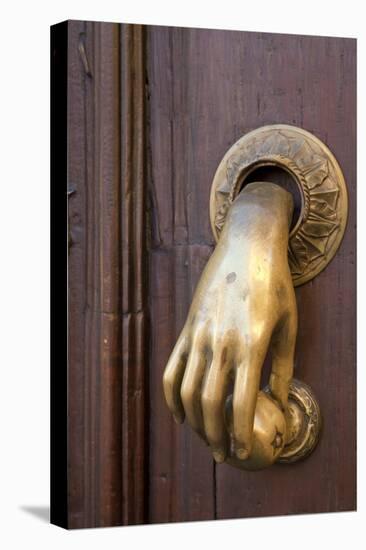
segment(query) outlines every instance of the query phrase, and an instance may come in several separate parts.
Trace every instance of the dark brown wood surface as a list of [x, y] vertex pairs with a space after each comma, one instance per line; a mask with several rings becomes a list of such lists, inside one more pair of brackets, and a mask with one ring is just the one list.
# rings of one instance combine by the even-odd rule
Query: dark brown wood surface
[[126, 525], [144, 523], [147, 517], [147, 476], [148, 456], [147, 435], [148, 363], [148, 342], [147, 338], [148, 318], [148, 266], [146, 249], [147, 245], [148, 224], [146, 203], [147, 171], [145, 94], [145, 40], [143, 26], [121, 25], [121, 154], [122, 171], [121, 175], [122, 257], [122, 309], [123, 313], [122, 356], [123, 385], [122, 400], [122, 523]]
[[122, 312], [121, 308], [120, 211], [116, 206], [120, 203], [119, 62], [119, 25], [72, 22], [69, 26], [69, 67], [70, 73], [69, 96], [69, 212], [70, 234], [69, 281], [69, 308], [71, 321], [69, 337], [69, 527], [108, 525], [121, 521], [121, 408], [122, 381], [121, 362], [122, 352], [120, 341]]
[[70, 528], [141, 523], [145, 521], [145, 484], [147, 456], [145, 449], [145, 328], [147, 296], [146, 278], [145, 161], [145, 120], [144, 107], [145, 87], [143, 31], [142, 27], [103, 23], [69, 22], [69, 75], [68, 108], [69, 140], [68, 144], [69, 164], [68, 176], [70, 253], [69, 259], [69, 392], [68, 430], [69, 436], [69, 524]]
[[[148, 60], [151, 162], [151, 181], [153, 232], [150, 256], [150, 298], [152, 318], [150, 448], [150, 521], [246, 517], [283, 514], [350, 510], [355, 508], [355, 376], [355, 222], [356, 176], [355, 79], [356, 61], [354, 40], [208, 30], [150, 27], [148, 31]], [[163, 368], [182, 325], [192, 296], [192, 287], [205, 263], [213, 243], [208, 214], [209, 192], [214, 173], [224, 153], [240, 136], [257, 127], [273, 123], [286, 123], [302, 127], [316, 135], [328, 145], [340, 163], [347, 182], [350, 204], [347, 230], [339, 252], [326, 270], [312, 281], [296, 290], [299, 314], [299, 330], [296, 355], [295, 376], [311, 385], [319, 400], [323, 416], [324, 428], [319, 446], [310, 458], [295, 465], [277, 465], [263, 472], [243, 472], [226, 465], [214, 466], [207, 449], [187, 427], [176, 427], [165, 406], [161, 386]], [[193, 502], [199, 504], [199, 512], [195, 511]]]
[[[71, 21], [69, 25], [68, 72], [69, 313], [68, 422], [68, 447], [69, 527], [79, 527], [243, 517], [355, 509], [355, 473], [356, 343], [355, 285], [356, 117], [356, 42], [349, 39], [310, 37]], [[337, 157], [346, 178], [350, 203], [347, 231], [338, 253], [324, 272], [296, 291], [299, 313], [295, 376], [311, 385], [320, 402], [324, 423], [322, 438], [314, 454], [304, 462], [289, 466], [277, 465], [266, 471], [250, 473], [214, 464], [209, 451], [187, 425], [176, 426], [163, 399], [161, 374], [184, 322], [196, 284], [214, 245], [208, 210], [210, 186], [218, 164], [229, 147], [247, 131], [272, 122], [301, 126], [323, 140]], [[288, 187], [292, 181], [275, 171], [261, 175]]]

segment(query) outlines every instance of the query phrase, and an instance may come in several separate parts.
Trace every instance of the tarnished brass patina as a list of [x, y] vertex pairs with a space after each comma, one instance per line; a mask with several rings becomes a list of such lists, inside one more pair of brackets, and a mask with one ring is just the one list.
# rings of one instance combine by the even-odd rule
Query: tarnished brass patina
[[[304, 458], [312, 452], [318, 441], [321, 425], [320, 409], [312, 391], [306, 384], [292, 378], [297, 326], [297, 310], [294, 287], [309, 280], [325, 268], [337, 250], [345, 229], [347, 214], [347, 193], [342, 173], [335, 159], [326, 146], [308, 132], [291, 126], [276, 125], [261, 128], [244, 136], [228, 151], [217, 170], [212, 187], [210, 209], [212, 228], [218, 243], [202, 274], [185, 324], [165, 370], [163, 382], [166, 401], [177, 422], [182, 423], [186, 417], [190, 425], [211, 448], [215, 460], [248, 470], [259, 470], [277, 462], [291, 463]], [[279, 186], [268, 182], [245, 183], [245, 179], [257, 166], [277, 165], [290, 172], [299, 188], [302, 199], [301, 213], [295, 227], [290, 231], [293, 209], [293, 197]], [[261, 369], [268, 349], [272, 358], [272, 368], [268, 387], [260, 390]]]
[[[250, 456], [245, 460], [238, 458], [233, 444], [229, 449], [226, 462], [238, 468], [249, 470], [256, 470], [265, 468], [271, 465], [280, 458], [285, 446], [287, 431], [286, 421], [285, 416], [275, 400], [262, 391], [258, 391], [253, 428], [252, 445]], [[230, 441], [234, 441], [233, 411], [232, 400], [232, 395], [227, 398], [225, 421], [228, 431], [230, 437]]]
[[346, 226], [348, 207], [347, 191], [344, 177], [337, 161], [327, 146], [311, 133], [294, 126], [277, 124], [258, 128], [244, 135], [228, 150], [219, 165], [212, 184], [210, 202], [210, 214], [212, 230], [217, 240], [223, 227], [228, 209], [235, 198], [239, 193], [247, 177], [257, 168], [265, 166], [278, 166], [290, 174], [299, 190], [301, 198], [301, 212], [296, 224], [291, 231], [288, 246], [288, 257], [294, 286], [298, 286], [312, 279], [324, 269], [334, 256], [341, 242]]
[[[196, 290], [186, 323], [170, 358], [164, 374], [164, 388], [166, 400], [177, 422], [182, 422], [186, 416], [190, 426], [210, 445], [216, 462], [226, 461], [244, 468], [257, 469], [269, 466], [279, 457], [286, 443], [289, 386], [292, 378], [294, 350], [297, 330], [297, 312], [295, 295], [287, 257], [289, 226], [292, 218], [293, 204], [291, 195], [275, 184], [264, 182], [248, 184], [231, 205], [217, 246], [206, 266]], [[272, 353], [272, 373], [270, 379], [270, 396], [258, 390], [263, 362], [269, 346]], [[231, 383], [233, 387], [232, 397], [227, 400]]]
[[[295, 462], [308, 456], [313, 450], [318, 442], [321, 426], [321, 417], [319, 405], [310, 387], [299, 380], [293, 379], [290, 384], [289, 390], [288, 409], [286, 419], [287, 429], [285, 445], [278, 459], [278, 462], [285, 463]], [[264, 391], [270, 394], [270, 388], [266, 387]]]

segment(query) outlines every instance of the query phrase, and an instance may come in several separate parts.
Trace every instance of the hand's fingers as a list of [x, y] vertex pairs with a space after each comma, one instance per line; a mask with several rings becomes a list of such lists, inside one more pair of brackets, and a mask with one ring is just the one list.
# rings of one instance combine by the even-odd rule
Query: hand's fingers
[[247, 459], [251, 452], [255, 409], [258, 395], [262, 365], [266, 354], [269, 341], [269, 338], [262, 338], [260, 341], [244, 350], [244, 357], [237, 367], [235, 379], [233, 398], [233, 424], [234, 446], [236, 455], [239, 459], [243, 460]]
[[195, 333], [191, 345], [191, 351], [187, 363], [181, 389], [181, 397], [187, 420], [192, 428], [206, 441], [206, 437], [204, 431], [201, 401], [201, 396], [202, 382], [206, 369], [206, 365], [211, 362], [212, 353], [209, 349], [207, 343], [207, 336], [204, 331], [197, 329], [200, 331]]
[[272, 370], [270, 378], [270, 387], [272, 395], [279, 403], [283, 410], [287, 408], [289, 385], [293, 375], [293, 368], [297, 329], [297, 316], [295, 309], [282, 324], [274, 336], [271, 349], [272, 353]]
[[174, 348], [164, 372], [163, 379], [163, 385], [165, 398], [169, 408], [173, 415], [176, 422], [181, 423], [184, 421], [184, 410], [181, 399], [180, 393], [181, 385], [186, 365], [187, 355], [187, 338], [181, 335]]
[[214, 351], [213, 359], [203, 386], [202, 395], [202, 408], [205, 432], [207, 440], [211, 447], [216, 462], [220, 463], [225, 460], [227, 452], [227, 437], [224, 420], [224, 405], [230, 372], [232, 365], [229, 348], [227, 346]]

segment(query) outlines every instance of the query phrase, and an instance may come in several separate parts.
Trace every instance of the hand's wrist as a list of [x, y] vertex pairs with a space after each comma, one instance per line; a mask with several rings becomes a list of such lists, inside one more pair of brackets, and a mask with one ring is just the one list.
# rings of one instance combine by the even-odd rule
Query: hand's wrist
[[266, 182], [256, 182], [246, 186], [244, 190], [238, 195], [232, 204], [228, 212], [223, 232], [224, 239], [228, 241], [227, 246], [232, 242], [237, 246], [242, 240], [244, 245], [254, 239], [259, 239], [263, 242], [268, 239], [277, 239], [280, 234], [287, 241], [293, 210], [293, 201], [291, 195], [277, 185]]

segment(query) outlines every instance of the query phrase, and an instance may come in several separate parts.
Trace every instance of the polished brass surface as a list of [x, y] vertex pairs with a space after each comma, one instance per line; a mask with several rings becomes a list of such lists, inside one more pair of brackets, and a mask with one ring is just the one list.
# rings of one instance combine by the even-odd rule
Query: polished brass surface
[[300, 216], [290, 235], [288, 250], [289, 262], [294, 286], [300, 285], [310, 280], [322, 271], [332, 259], [342, 239], [346, 225], [348, 208], [347, 192], [343, 174], [335, 158], [326, 145], [309, 132], [293, 126], [277, 124], [259, 128], [243, 136], [229, 149], [220, 163], [215, 175], [211, 189], [210, 208], [211, 225], [216, 240], [222, 230], [229, 207], [240, 191], [250, 173], [259, 167], [270, 165], [276, 165], [287, 171], [292, 176], [300, 191], [302, 202]]
[[[322, 424], [320, 410], [318, 403], [311, 388], [299, 380], [293, 379], [290, 384], [289, 390], [288, 411], [286, 419], [287, 423], [287, 435], [285, 445], [277, 461], [284, 463], [288, 463], [295, 462], [308, 456], [314, 449], [319, 439]], [[270, 389], [268, 386], [264, 391], [270, 393]]]
[[258, 392], [253, 427], [252, 448], [249, 458], [243, 460], [238, 458], [235, 453], [235, 449], [233, 443], [235, 438], [233, 424], [233, 415], [232, 396], [227, 397], [225, 421], [229, 435], [231, 444], [228, 449], [228, 454], [226, 460], [227, 463], [238, 468], [249, 470], [256, 470], [265, 468], [270, 466], [279, 459], [284, 448], [287, 428], [286, 423], [285, 416], [274, 399], [262, 391]]
[[[204, 270], [194, 295], [187, 319], [164, 372], [163, 383], [166, 401], [177, 422], [182, 423], [186, 417], [190, 425], [210, 447], [216, 462], [225, 462], [237, 467], [252, 470], [268, 467], [277, 460], [295, 461], [312, 451], [316, 443], [320, 416], [315, 400], [309, 400], [305, 386], [292, 380], [294, 351], [297, 331], [297, 309], [293, 284], [288, 261], [287, 249], [294, 202], [290, 194], [277, 185], [266, 182], [256, 182], [247, 185], [233, 201], [227, 213], [218, 243]], [[262, 365], [268, 348], [272, 355], [272, 370], [268, 388], [261, 392], [259, 387]], [[318, 422], [311, 410], [313, 404], [318, 414]]]
[[[251, 455], [245, 460], [240, 460], [236, 457], [233, 447], [230, 448], [226, 462], [238, 468], [249, 470], [256, 470], [268, 467], [275, 462], [286, 463], [292, 463], [307, 457], [314, 449], [319, 439], [321, 427], [321, 418], [319, 406], [311, 389], [301, 381], [292, 378], [289, 388], [288, 407], [285, 415], [271, 395], [270, 385], [258, 393], [253, 430], [253, 443]], [[227, 399], [225, 421], [232, 442], [233, 440], [232, 394]]]
[[292, 217], [293, 203], [291, 195], [276, 185], [264, 182], [248, 184], [232, 204], [218, 243], [204, 270], [196, 290], [186, 323], [170, 358], [164, 374], [164, 390], [168, 405], [178, 422], [182, 422], [186, 415], [189, 424], [210, 444], [216, 462], [223, 462], [228, 455], [229, 439], [225, 426], [223, 412], [228, 386], [233, 380], [233, 443], [237, 458], [243, 460], [251, 454], [253, 427], [262, 365], [267, 349], [271, 345], [273, 365], [270, 383], [272, 394], [282, 408], [286, 410], [289, 384], [292, 378], [293, 358], [297, 327], [297, 313], [295, 295], [287, 259], [287, 247], [290, 221]]

